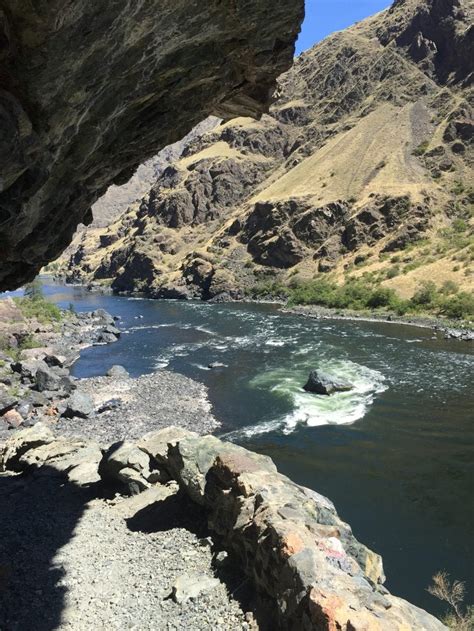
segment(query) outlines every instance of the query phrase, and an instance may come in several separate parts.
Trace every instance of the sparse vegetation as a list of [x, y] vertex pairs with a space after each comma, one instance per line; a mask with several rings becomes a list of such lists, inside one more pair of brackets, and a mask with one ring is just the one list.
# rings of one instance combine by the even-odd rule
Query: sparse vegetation
[[248, 296], [254, 299], [266, 299], [271, 298], [286, 299], [289, 295], [290, 291], [288, 287], [276, 280], [269, 280], [267, 281], [263, 281], [255, 285], [248, 290]]
[[416, 147], [413, 151], [413, 155], [417, 156], [421, 156], [425, 154], [427, 150], [429, 145], [429, 141], [425, 140]]
[[447, 572], [439, 572], [432, 577], [433, 583], [426, 589], [430, 594], [449, 605], [450, 609], [442, 619], [443, 623], [450, 629], [454, 631], [472, 631], [474, 628], [474, 606], [463, 606], [465, 594], [465, 584], [457, 580], [451, 581]]
[[60, 321], [62, 316], [61, 310], [55, 305], [44, 298], [41, 282], [34, 281], [25, 287], [24, 293], [24, 297], [20, 298], [15, 298], [14, 300], [25, 318], [38, 320], [41, 324], [49, 324]]
[[390, 279], [394, 278], [400, 274], [400, 267], [397, 265], [395, 265], [393, 266], [387, 270], [386, 274], [386, 278], [389, 279]]

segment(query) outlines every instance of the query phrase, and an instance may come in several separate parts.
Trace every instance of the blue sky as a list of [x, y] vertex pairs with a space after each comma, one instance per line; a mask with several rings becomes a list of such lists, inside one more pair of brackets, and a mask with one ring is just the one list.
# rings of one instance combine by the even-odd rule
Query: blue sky
[[393, 3], [389, 0], [306, 0], [306, 18], [297, 45], [297, 54], [309, 48], [332, 32], [345, 28], [364, 18], [374, 14]]

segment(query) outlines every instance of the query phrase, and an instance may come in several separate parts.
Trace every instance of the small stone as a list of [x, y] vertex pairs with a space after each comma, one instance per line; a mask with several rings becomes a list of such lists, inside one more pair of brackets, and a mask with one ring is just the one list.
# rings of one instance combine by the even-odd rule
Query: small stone
[[12, 409], [18, 402], [18, 397], [13, 395], [6, 387], [0, 386], [0, 415]]
[[178, 577], [172, 587], [172, 596], [176, 603], [184, 603], [190, 599], [196, 598], [203, 594], [211, 591], [219, 586], [220, 582], [219, 579], [211, 578], [203, 574], [195, 574], [189, 575], [185, 574]]
[[23, 419], [21, 415], [15, 410], [9, 410], [1, 417], [3, 421], [7, 424], [8, 427], [14, 429], [20, 427], [23, 423]]
[[220, 551], [215, 555], [214, 560], [215, 565], [218, 567], [225, 565], [228, 560], [229, 556], [227, 552], [225, 551]]

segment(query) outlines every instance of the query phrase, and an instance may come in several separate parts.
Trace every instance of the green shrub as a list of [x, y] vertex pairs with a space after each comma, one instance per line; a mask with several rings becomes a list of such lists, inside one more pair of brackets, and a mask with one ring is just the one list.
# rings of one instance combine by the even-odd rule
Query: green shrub
[[387, 279], [391, 279], [399, 275], [400, 273], [400, 269], [398, 265], [394, 265], [394, 266], [388, 269], [386, 273], [386, 277]]
[[21, 298], [15, 298], [14, 300], [25, 318], [34, 318], [43, 324], [47, 324], [60, 321], [62, 316], [61, 310], [55, 305], [42, 297], [36, 297], [32, 298], [26, 297]]
[[40, 342], [31, 334], [28, 334], [23, 338], [19, 344], [19, 349], [23, 350], [37, 348], [41, 346]]
[[472, 319], [474, 316], [474, 297], [472, 294], [465, 292], [461, 292], [453, 296], [439, 300], [439, 312], [449, 318], [454, 319]]
[[254, 299], [265, 298], [286, 298], [289, 292], [288, 288], [280, 282], [275, 280], [268, 280], [268, 281], [259, 283], [255, 285], [248, 290], [248, 295]]
[[396, 301], [396, 295], [394, 290], [388, 288], [380, 287], [380, 288], [373, 290], [367, 302], [367, 306], [374, 309], [382, 307], [389, 307], [393, 305]]
[[421, 156], [425, 154], [427, 150], [429, 145], [429, 141], [425, 140], [416, 147], [413, 151], [413, 155], [417, 156]]
[[433, 304], [437, 295], [437, 289], [435, 283], [431, 281], [423, 281], [418, 289], [413, 296], [411, 300], [412, 304], [416, 306], [427, 306]]
[[465, 220], [461, 219], [457, 219], [452, 222], [452, 226], [453, 230], [457, 233], [461, 233], [466, 231], [468, 227], [468, 226]]
[[457, 293], [459, 289], [458, 285], [453, 281], [452, 280], [448, 280], [443, 283], [443, 284], [441, 288], [441, 293], [449, 295], [450, 294]]
[[454, 194], [457, 195], [461, 195], [465, 190], [465, 188], [463, 182], [459, 181], [456, 181], [454, 185], [452, 189], [451, 189]]
[[36, 279], [24, 286], [24, 296], [31, 300], [39, 300], [44, 298], [42, 283], [37, 279]]

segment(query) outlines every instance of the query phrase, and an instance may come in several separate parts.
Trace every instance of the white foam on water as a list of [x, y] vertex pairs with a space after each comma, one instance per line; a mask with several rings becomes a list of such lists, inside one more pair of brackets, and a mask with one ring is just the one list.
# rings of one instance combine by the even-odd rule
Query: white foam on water
[[148, 325], [136, 326], [130, 327], [130, 331], [149, 330], [153, 329], [170, 328], [180, 328], [180, 327], [179, 323], [164, 323], [162, 324]]
[[220, 335], [212, 330], [200, 325], [201, 326], [197, 326], [191, 327], [198, 331], [202, 332], [214, 337], [218, 337]]
[[372, 404], [376, 395], [386, 390], [385, 378], [380, 372], [349, 361], [320, 362], [319, 368], [354, 385], [350, 392], [342, 392], [327, 396], [308, 393], [303, 390], [302, 386], [308, 373], [291, 373], [283, 369], [267, 372], [253, 380], [252, 385], [258, 388], [268, 388], [286, 398], [291, 400], [292, 411], [280, 418], [232, 432], [231, 439], [238, 436], [246, 438], [278, 430], [287, 435], [301, 425], [313, 427], [327, 425], [336, 425], [351, 424], [363, 418]]
[[282, 347], [286, 345], [288, 343], [284, 340], [282, 340], [272, 339], [272, 338], [265, 341], [265, 345], [269, 346]]

